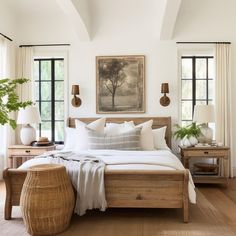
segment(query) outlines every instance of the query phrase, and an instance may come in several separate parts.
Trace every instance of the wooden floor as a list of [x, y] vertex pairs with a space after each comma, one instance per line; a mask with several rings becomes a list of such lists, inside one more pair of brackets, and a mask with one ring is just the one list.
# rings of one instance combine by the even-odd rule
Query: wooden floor
[[[82, 236], [181, 236], [227, 236], [236, 235], [236, 179], [231, 180], [228, 188], [217, 186], [197, 186], [197, 204], [190, 207], [190, 212], [191, 222], [187, 224], [182, 223], [182, 211], [177, 209], [109, 209], [105, 212], [93, 211], [82, 217], [74, 216], [69, 229], [60, 235], [67, 236], [71, 235]], [[3, 219], [5, 188], [4, 183], [0, 181], [0, 236], [22, 236], [27, 235], [23, 222], [19, 208], [13, 209], [13, 220], [7, 221]]]

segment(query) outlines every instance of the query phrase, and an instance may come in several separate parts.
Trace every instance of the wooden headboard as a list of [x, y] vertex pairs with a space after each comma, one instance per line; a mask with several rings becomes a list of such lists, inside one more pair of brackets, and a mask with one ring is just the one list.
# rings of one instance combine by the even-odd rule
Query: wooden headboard
[[[153, 120], [153, 124], [152, 128], [155, 129], [160, 128], [164, 126], [167, 126], [166, 132], [165, 136], [168, 147], [171, 148], [171, 117], [128, 117], [108, 117], [110, 118], [106, 118], [106, 122], [118, 123], [122, 123], [125, 121], [135, 121], [133, 122], [137, 125], [141, 123], [145, 122], [151, 119]], [[94, 120], [98, 119], [98, 117], [95, 117], [91, 118], [68, 118], [68, 127], [75, 127], [75, 120], [77, 119], [85, 123], [89, 123], [94, 121]]]

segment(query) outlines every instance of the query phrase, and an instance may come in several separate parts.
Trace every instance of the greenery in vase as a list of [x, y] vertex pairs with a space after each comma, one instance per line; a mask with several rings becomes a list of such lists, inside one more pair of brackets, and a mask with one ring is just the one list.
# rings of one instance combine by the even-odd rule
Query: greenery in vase
[[182, 127], [178, 125], [176, 125], [174, 126], [178, 129], [173, 133], [173, 136], [177, 139], [183, 139], [185, 137], [189, 138], [190, 137], [194, 137], [198, 138], [201, 134], [201, 132], [200, 125], [196, 125], [195, 121], [194, 123], [191, 124], [185, 127]]
[[13, 79], [15, 80], [7, 79], [0, 79], [0, 125], [2, 125], [9, 124], [14, 130], [17, 126], [16, 121], [10, 117], [10, 113], [13, 112], [17, 111], [21, 108], [24, 108], [30, 105], [32, 105], [32, 101], [19, 102], [19, 97], [16, 92], [17, 85], [21, 85], [28, 82], [29, 80], [25, 78], [22, 78], [18, 79]]

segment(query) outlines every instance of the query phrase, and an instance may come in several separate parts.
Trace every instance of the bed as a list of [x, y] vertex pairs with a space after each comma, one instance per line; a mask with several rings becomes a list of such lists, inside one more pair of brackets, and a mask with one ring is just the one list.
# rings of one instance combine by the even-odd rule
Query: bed
[[[106, 168], [105, 173], [105, 190], [108, 207], [113, 208], [180, 208], [183, 212], [183, 222], [187, 223], [189, 220], [189, 171], [185, 169], [179, 170], [174, 170], [166, 168], [141, 168], [137, 165], [130, 168], [111, 167]], [[6, 220], [11, 219], [12, 206], [19, 206], [19, 202], [21, 191], [27, 172], [26, 170], [12, 169], [6, 169], [4, 172], [4, 178], [6, 185], [5, 218]], [[159, 128], [165, 126], [167, 127], [165, 136], [168, 146], [171, 147], [171, 117], [150, 117], [134, 118], [130, 117], [123, 118], [107, 118], [107, 122], [121, 123], [125, 121], [129, 121], [133, 120], [135, 124], [140, 124], [153, 118], [153, 129]], [[75, 118], [68, 118], [68, 127], [75, 127]], [[80, 120], [86, 123], [93, 122], [96, 118], [81, 118]]]

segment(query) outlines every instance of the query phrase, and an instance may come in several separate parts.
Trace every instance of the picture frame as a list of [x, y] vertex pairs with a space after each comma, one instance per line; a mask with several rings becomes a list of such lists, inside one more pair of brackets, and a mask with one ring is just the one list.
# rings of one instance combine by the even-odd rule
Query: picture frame
[[145, 113], [146, 109], [145, 86], [145, 55], [126, 55], [122, 56], [97, 56], [96, 59], [96, 114], [113, 114], [140, 113]]

